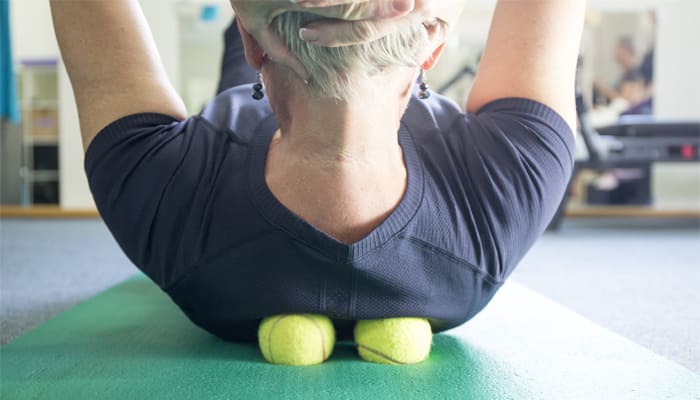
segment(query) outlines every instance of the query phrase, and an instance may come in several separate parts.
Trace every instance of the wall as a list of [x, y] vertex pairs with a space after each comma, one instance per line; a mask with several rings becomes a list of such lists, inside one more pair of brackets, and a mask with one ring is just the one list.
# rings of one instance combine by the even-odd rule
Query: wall
[[655, 91], [656, 96], [655, 113], [661, 117], [668, 118], [700, 118], [700, 0], [679, 0], [672, 2], [665, 2], [663, 6], [659, 8], [658, 23], [659, 27], [657, 39], [656, 66], [656, 82]]
[[[700, 120], [700, 0], [679, 0], [674, 2], [667, 2], [659, 8], [658, 23], [657, 50], [655, 54], [655, 114], [662, 118], [691, 119]], [[653, 177], [655, 196], [659, 204], [677, 208], [700, 208], [700, 170], [694, 162], [693, 164], [664, 165], [655, 168]]]
[[[589, 7], [607, 11], [634, 11], [656, 7], [659, 11], [656, 77], [656, 111], [658, 116], [673, 118], [700, 118], [700, 57], [700, 1], [694, 0], [663, 1], [659, 0], [589, 0]], [[93, 207], [83, 169], [83, 154], [78, 133], [77, 114], [66, 75], [63, 70], [60, 74], [61, 123], [61, 183], [63, 187], [60, 205], [67, 208]], [[57, 57], [58, 49], [53, 33], [48, 1], [43, 0], [11, 0], [11, 26], [15, 59]], [[178, 39], [179, 33], [176, 3], [205, 3], [198, 0], [140, 0], [152, 30], [167, 72], [175, 87], [179, 89], [181, 79], [179, 47]], [[466, 47], [478, 49], [478, 41], [486, 37], [488, 22], [495, 0], [472, 0], [468, 4], [464, 22], [459, 33], [446, 53], [448, 59]], [[668, 190], [685, 187], [695, 194], [700, 181], [697, 177], [697, 166], [662, 167], [654, 173], [662, 184], [676, 182]], [[449, 75], [455, 66], [445, 62], [444, 72], [435, 71], [436, 75]], [[438, 86], [441, 76], [436, 76], [434, 86]], [[226, 0], [215, 0], [220, 4], [226, 4]], [[665, 193], [664, 185], [659, 191]]]
[[[55, 37], [53, 32], [51, 16], [48, 1], [40, 0], [10, 0], [10, 20], [13, 44], [13, 51], [15, 60], [27, 58], [41, 58], [58, 57], [59, 52]], [[44, 27], [42, 30], [37, 27]]]
[[178, 35], [180, 55], [179, 59], [180, 69], [180, 93], [189, 112], [196, 113], [200, 111], [205, 103], [209, 101], [216, 92], [218, 86], [223, 50], [223, 33], [230, 24], [233, 17], [233, 11], [226, 0], [218, 5], [218, 12], [216, 17], [203, 21], [201, 17], [201, 7], [196, 4], [182, 3], [178, 4], [178, 17], [179, 31]]

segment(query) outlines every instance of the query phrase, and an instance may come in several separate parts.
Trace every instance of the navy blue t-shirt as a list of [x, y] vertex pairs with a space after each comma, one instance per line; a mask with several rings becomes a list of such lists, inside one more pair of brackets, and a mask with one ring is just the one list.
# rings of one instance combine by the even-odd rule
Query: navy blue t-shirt
[[115, 121], [98, 134], [88, 149], [85, 162], [91, 189], [102, 217], [128, 258], [164, 290], [195, 324], [227, 340], [254, 339], [258, 321], [266, 316], [284, 313], [315, 313], [328, 315], [341, 325], [355, 320], [405, 316], [429, 318], [435, 333], [462, 324], [483, 309], [548, 224], [557, 209], [572, 172], [574, 137], [564, 120], [549, 107], [527, 99], [509, 98], [490, 103], [475, 114], [463, 114], [454, 102], [437, 95], [424, 102], [413, 95], [397, 133], [407, 169], [408, 185], [401, 202], [385, 221], [363, 239], [351, 245], [343, 244], [301, 219], [277, 200], [265, 183], [264, 170], [269, 143], [278, 126], [268, 101], [252, 101], [250, 84], [222, 92], [197, 116], [181, 121], [159, 114], [137, 114]]

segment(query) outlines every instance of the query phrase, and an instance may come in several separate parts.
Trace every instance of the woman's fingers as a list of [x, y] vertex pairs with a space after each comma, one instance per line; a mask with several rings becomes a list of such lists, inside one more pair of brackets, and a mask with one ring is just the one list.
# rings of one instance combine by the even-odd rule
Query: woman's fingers
[[388, 34], [393, 30], [398, 29], [395, 23], [389, 24], [374, 20], [352, 21], [326, 20], [320, 20], [310, 24], [300, 30], [300, 35], [302, 39], [314, 45], [328, 47], [339, 47], [365, 43], [384, 36]]
[[417, 19], [415, 15], [408, 15], [404, 17], [396, 19], [378, 19], [354, 21], [344, 21], [340, 20], [326, 19], [315, 21], [300, 30], [300, 35], [302, 39], [314, 45], [328, 47], [340, 47], [360, 44], [379, 39], [406, 26], [413, 24], [420, 23], [420, 19]]
[[308, 81], [309, 77], [305, 67], [290, 51], [284, 44], [280, 37], [276, 33], [269, 30], [265, 30], [259, 33], [258, 41], [261, 47], [265, 50], [267, 58], [275, 62], [286, 66], [291, 69], [304, 81]]
[[394, 18], [406, 15], [414, 9], [415, 4], [414, 0], [308, 0], [295, 3], [306, 11], [327, 17], [353, 21], [360, 20], [390, 18]]
[[339, 47], [360, 44], [378, 39], [412, 24], [424, 23], [427, 27], [439, 19], [443, 21], [449, 20], [447, 16], [460, 9], [453, 4], [461, 4], [464, 0], [311, 0], [302, 0], [296, 4], [306, 10], [337, 20], [322, 20], [316, 21], [301, 29], [300, 36], [306, 41], [315, 45], [330, 47]]

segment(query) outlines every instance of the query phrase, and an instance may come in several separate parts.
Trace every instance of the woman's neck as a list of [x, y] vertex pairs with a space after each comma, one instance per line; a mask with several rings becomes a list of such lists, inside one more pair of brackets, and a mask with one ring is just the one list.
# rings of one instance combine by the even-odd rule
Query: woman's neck
[[280, 130], [273, 140], [272, 145], [284, 159], [319, 166], [330, 170], [360, 167], [372, 167], [403, 166], [402, 152], [398, 140], [399, 122], [406, 108], [411, 92], [411, 70], [397, 72], [406, 75], [404, 84], [388, 82], [401, 82], [397, 79], [387, 80], [380, 77], [356, 85], [358, 95], [347, 101], [341, 102], [309, 94], [306, 87], [299, 81], [292, 79], [274, 82], [269, 94], [273, 108], [280, 126]]
[[316, 99], [308, 99], [291, 106], [288, 118], [280, 118], [280, 131], [273, 141], [273, 146], [288, 159], [320, 166], [331, 169], [352, 167], [396, 165], [402, 163], [402, 154], [397, 135], [399, 127], [400, 113], [398, 103], [393, 107], [371, 101], [358, 105], [336, 104], [332, 101]]

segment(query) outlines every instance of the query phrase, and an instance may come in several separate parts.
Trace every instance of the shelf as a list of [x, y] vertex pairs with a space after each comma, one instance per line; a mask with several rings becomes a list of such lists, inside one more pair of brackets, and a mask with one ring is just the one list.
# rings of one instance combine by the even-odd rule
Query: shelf
[[21, 109], [23, 113], [33, 110], [44, 110], [48, 109], [58, 111], [59, 103], [58, 99], [52, 99], [26, 99], [22, 104]]
[[19, 196], [21, 204], [26, 205], [36, 204], [47, 205], [53, 205], [59, 203], [59, 195], [61, 190], [59, 168], [59, 99], [57, 59], [29, 59], [21, 60], [17, 72], [18, 85], [22, 117], [22, 138], [17, 150], [21, 151], [21, 156], [19, 168], [20, 179], [19, 184]]
[[59, 180], [59, 172], [55, 170], [34, 170], [27, 172], [25, 178], [30, 182], [53, 182]]
[[59, 142], [59, 138], [56, 136], [25, 136], [24, 141], [24, 145], [28, 146], [41, 145], [54, 145], [58, 146]]
[[58, 63], [58, 58], [26, 58], [18, 60], [22, 68], [42, 69], [46, 68], [50, 70], [55, 70]]

